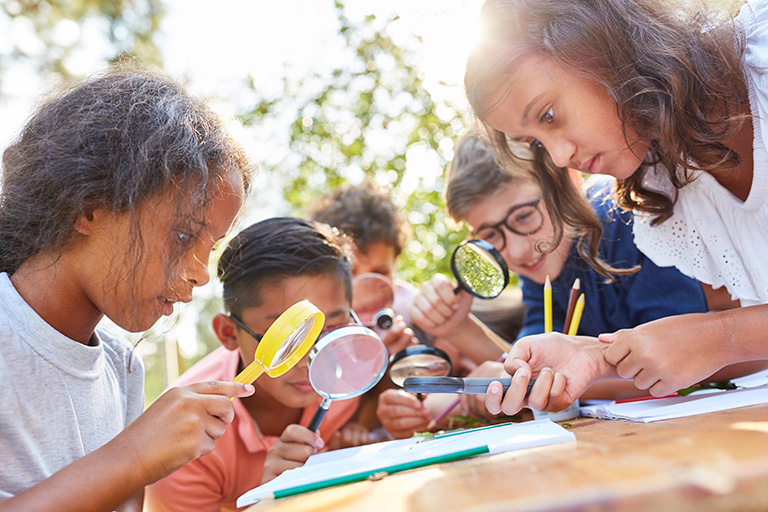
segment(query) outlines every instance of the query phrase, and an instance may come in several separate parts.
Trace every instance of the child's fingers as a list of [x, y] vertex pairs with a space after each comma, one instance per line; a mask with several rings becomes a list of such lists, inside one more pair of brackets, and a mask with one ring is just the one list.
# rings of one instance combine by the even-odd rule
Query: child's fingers
[[598, 335], [598, 340], [601, 342], [608, 344], [615, 342], [618, 337], [618, 333], [602, 333]]
[[539, 373], [528, 398], [528, 405], [533, 409], [540, 411], [545, 410], [549, 401], [550, 394], [552, 390], [552, 386], [555, 374], [550, 368], [542, 368]]
[[558, 372], [554, 372], [553, 380], [551, 386], [547, 404], [546, 405], [546, 410], [550, 412], [555, 412], [560, 411], [566, 408], [571, 404], [571, 400], [567, 394], [566, 396], [567, 379], [564, 374]]
[[644, 390], [649, 389], [655, 385], [659, 380], [656, 375], [646, 368], [647, 369], [642, 369], [634, 375], [633, 382], [635, 386], [639, 389]]
[[382, 392], [379, 396], [379, 401], [382, 406], [400, 406], [407, 407], [411, 409], [422, 410], [423, 406], [422, 402], [418, 400], [415, 396], [402, 390], [397, 390], [392, 389]]
[[203, 394], [222, 395], [228, 397], [244, 397], [252, 395], [255, 391], [254, 385], [225, 381], [204, 381], [191, 384], [185, 387], [196, 393]]
[[288, 443], [297, 443], [307, 445], [319, 450], [324, 447], [324, 440], [316, 433], [303, 426], [296, 424], [291, 424], [286, 427], [280, 437], [281, 441]]
[[527, 403], [526, 399], [527, 389], [531, 376], [530, 369], [524, 367], [517, 370], [512, 377], [512, 382], [507, 392], [502, 401], [502, 411], [508, 415], [513, 415], [520, 411]]
[[487, 410], [494, 416], [499, 414], [502, 410], [502, 405], [501, 407], [503, 387], [499, 382], [495, 381], [489, 385], [485, 395], [485, 405]]
[[624, 359], [628, 356], [631, 350], [629, 344], [630, 343], [616, 343], [617, 337], [603, 353], [603, 357], [612, 365], [616, 366]]
[[649, 388], [650, 395], [657, 397], [661, 397], [669, 395], [677, 392], [680, 386], [676, 386], [674, 382], [670, 382], [663, 379], [659, 380]]

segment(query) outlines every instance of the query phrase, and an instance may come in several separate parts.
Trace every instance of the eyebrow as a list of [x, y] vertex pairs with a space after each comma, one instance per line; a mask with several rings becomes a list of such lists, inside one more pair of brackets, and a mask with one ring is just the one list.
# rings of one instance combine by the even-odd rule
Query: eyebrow
[[326, 317], [335, 317], [341, 315], [347, 314], [348, 312], [348, 310], [345, 311], [344, 309], [340, 309], [335, 311], [334, 311], [327, 314]]
[[532, 109], [534, 104], [538, 102], [544, 95], [544, 92], [535, 97], [528, 103], [523, 111], [522, 125], [525, 126], [528, 124], [528, 119], [527, 119], [531, 109]]

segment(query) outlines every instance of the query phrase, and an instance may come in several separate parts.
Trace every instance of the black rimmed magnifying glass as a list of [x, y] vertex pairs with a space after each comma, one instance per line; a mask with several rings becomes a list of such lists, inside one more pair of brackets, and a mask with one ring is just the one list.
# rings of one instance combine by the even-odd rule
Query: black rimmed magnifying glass
[[469, 239], [458, 245], [454, 251], [451, 260], [451, 267], [459, 285], [454, 291], [464, 290], [476, 297], [483, 299], [490, 299], [499, 296], [509, 282], [509, 275], [508, 268], [500, 252], [490, 243], [482, 239]]

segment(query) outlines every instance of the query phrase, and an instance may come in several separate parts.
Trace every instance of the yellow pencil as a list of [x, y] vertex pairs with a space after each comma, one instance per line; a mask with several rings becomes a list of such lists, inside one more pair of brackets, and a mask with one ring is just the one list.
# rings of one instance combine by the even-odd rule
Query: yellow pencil
[[544, 332], [547, 333], [552, 332], [553, 328], [552, 324], [553, 320], [552, 305], [552, 289], [550, 279], [547, 275], [544, 286]]
[[585, 297], [583, 293], [579, 296], [575, 307], [572, 321], [568, 331], [568, 335], [573, 336], [577, 334], [578, 328], [585, 304]]

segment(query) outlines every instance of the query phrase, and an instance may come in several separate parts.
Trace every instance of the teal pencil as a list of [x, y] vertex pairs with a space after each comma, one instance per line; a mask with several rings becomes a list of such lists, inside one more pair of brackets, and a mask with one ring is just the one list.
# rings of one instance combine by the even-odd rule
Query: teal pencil
[[391, 466], [374, 469], [317, 482], [301, 485], [286, 489], [276, 491], [261, 498], [261, 500], [276, 499], [287, 497], [330, 487], [365, 480], [371, 475], [383, 473], [389, 474], [439, 463], [449, 462], [487, 453], [489, 452], [488, 446], [480, 446], [474, 448], [424, 459], [397, 464]]

